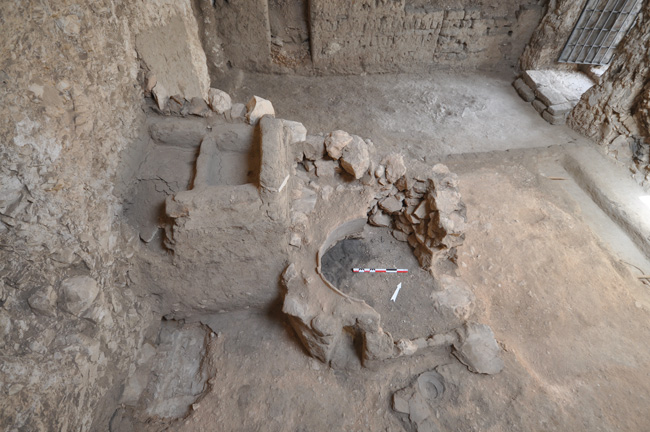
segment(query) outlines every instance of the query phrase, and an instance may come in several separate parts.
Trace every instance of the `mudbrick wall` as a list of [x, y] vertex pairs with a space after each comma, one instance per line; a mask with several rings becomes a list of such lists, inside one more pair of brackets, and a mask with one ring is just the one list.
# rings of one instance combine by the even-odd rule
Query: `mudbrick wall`
[[316, 71], [342, 73], [413, 71], [425, 69], [460, 66], [473, 68], [506, 69], [515, 66], [533, 30], [541, 18], [544, 1], [526, 0], [494, 2], [393, 0], [368, 0], [359, 2], [314, 0], [310, 3], [312, 57]]
[[[176, 2], [163, 1], [133, 2], [101, 0], [83, 3], [59, 0], [0, 3], [0, 107], [0, 356], [0, 430], [58, 431], [105, 430], [139, 347], [155, 338], [159, 321], [145, 297], [129, 282], [128, 265], [138, 235], [119, 221], [120, 201], [113, 186], [120, 168], [120, 152], [137, 138], [143, 121], [140, 55], [136, 51], [136, 36], [174, 22], [187, 31], [181, 37], [190, 45], [199, 41], [189, 0]], [[200, 57], [201, 50], [177, 46], [180, 54]], [[155, 50], [149, 52], [153, 69], [167, 60], [157, 57]], [[197, 82], [207, 82], [207, 70]]]
[[[531, 35], [540, 22], [548, 2], [544, 0], [507, 0], [499, 2], [460, 0], [365, 0], [352, 2], [344, 0], [257, 0], [253, 1], [231, 0], [194, 0], [202, 10], [204, 46], [209, 58], [211, 46], [217, 40], [223, 44], [228, 66], [244, 70], [328, 74], [385, 73], [390, 72], [415, 72], [454, 67], [508, 70], [515, 67]], [[212, 79], [221, 78], [224, 67], [211, 64]]]
[[608, 70], [598, 84], [585, 93], [569, 117], [567, 124], [605, 147], [608, 153], [629, 166], [635, 177], [646, 189], [650, 189], [650, 58], [650, 34], [647, 29], [650, 28], [650, 3], [645, 2], [636, 24], [622, 42]]

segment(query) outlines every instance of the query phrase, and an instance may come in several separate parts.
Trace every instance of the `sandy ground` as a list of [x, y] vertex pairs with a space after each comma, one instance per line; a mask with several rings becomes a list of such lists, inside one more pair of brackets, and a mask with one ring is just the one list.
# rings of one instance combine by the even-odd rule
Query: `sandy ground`
[[[542, 173], [562, 148], [539, 149], [581, 140], [569, 128], [548, 126], [531, 107], [518, 99], [506, 80], [495, 77], [441, 77], [381, 77], [327, 78], [312, 81], [302, 78], [255, 77], [236, 84], [242, 93], [259, 88], [274, 102], [280, 117], [303, 121], [311, 132], [341, 128], [373, 139], [381, 152], [399, 148], [407, 157], [428, 161], [444, 159], [459, 176], [469, 222], [465, 243], [459, 250], [459, 273], [477, 295], [476, 321], [490, 325], [504, 351], [505, 370], [494, 376], [472, 374], [444, 349], [390, 361], [373, 370], [334, 371], [307, 356], [275, 305], [265, 312], [245, 311], [202, 318], [217, 333], [213, 357], [218, 369], [210, 390], [188, 418], [169, 427], [173, 431], [408, 431], [390, 406], [391, 393], [410, 384], [419, 373], [439, 367], [446, 379], [447, 393], [436, 410], [440, 431], [647, 431], [650, 427], [650, 343], [650, 288], [637, 278], [639, 271], [623, 262], [597, 232], [608, 225], [590, 225], [577, 198]], [[426, 327], [429, 317], [421, 310], [408, 315]], [[489, 153], [446, 158], [444, 154], [480, 151]], [[425, 86], [431, 86], [428, 96], [414, 97]], [[409, 290], [403, 290], [398, 299], [408, 302]], [[493, 152], [510, 148], [527, 148], [519, 151]], [[467, 102], [472, 114], [459, 109]]]

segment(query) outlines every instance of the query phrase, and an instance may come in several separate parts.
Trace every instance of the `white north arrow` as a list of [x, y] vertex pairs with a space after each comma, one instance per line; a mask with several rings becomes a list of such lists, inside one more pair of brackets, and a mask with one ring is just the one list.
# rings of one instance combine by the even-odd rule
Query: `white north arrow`
[[399, 283], [393, 295], [390, 300], [394, 302], [395, 302], [398, 294], [399, 293], [402, 286], [402, 283]]

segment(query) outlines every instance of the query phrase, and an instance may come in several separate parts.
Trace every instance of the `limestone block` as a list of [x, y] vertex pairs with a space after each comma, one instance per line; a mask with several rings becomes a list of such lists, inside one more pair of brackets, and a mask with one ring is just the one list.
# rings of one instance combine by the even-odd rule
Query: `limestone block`
[[341, 167], [347, 172], [352, 175], [357, 179], [360, 179], [366, 172], [370, 164], [370, 158], [368, 149], [366, 144], [359, 136], [353, 136], [353, 140], [344, 148], [340, 159]]
[[346, 132], [341, 130], [337, 130], [330, 133], [328, 137], [325, 140], [325, 147], [328, 154], [332, 159], [338, 160], [342, 155], [343, 149], [353, 141], [352, 136]]
[[569, 102], [568, 102], [560, 104], [548, 106], [548, 113], [554, 116], [565, 115], [569, 113], [573, 108], [573, 104]]
[[208, 92], [208, 103], [211, 109], [219, 114], [223, 114], [232, 108], [232, 103], [231, 98], [229, 94], [221, 90], [214, 88], [210, 88]]
[[[263, 189], [273, 192], [280, 192], [286, 184], [289, 174], [288, 168], [287, 153], [283, 137], [284, 136], [283, 125], [282, 121], [269, 116], [263, 116], [260, 121], [260, 127], [262, 138], [262, 147], [261, 145], [262, 159], [260, 173], [260, 184]], [[254, 107], [252, 112], [256, 112]]]
[[76, 276], [66, 279], [61, 282], [61, 288], [63, 295], [63, 301], [62, 305], [64, 310], [77, 316], [82, 316], [85, 311], [87, 311], [99, 293], [99, 289], [95, 280], [88, 276]]
[[275, 118], [275, 112], [273, 106], [271, 102], [267, 100], [257, 96], [253, 96], [249, 101], [246, 106], [247, 112], [247, 119], [250, 124], [256, 124], [263, 116], [267, 115]]
[[551, 83], [549, 79], [547, 74], [543, 71], [533, 70], [527, 70], [522, 74], [522, 78], [529, 87], [534, 90], [541, 86], [549, 86]]
[[491, 374], [499, 373], [504, 368], [504, 363], [500, 357], [501, 349], [497, 343], [493, 333], [489, 326], [477, 323], [467, 323], [463, 328], [458, 330], [458, 334], [459, 340], [453, 344], [453, 354], [474, 373]]
[[566, 97], [562, 93], [554, 87], [548, 86], [541, 86], [543, 87], [538, 87], [535, 91], [536, 96], [547, 106], [557, 105], [562, 104], [567, 102]]

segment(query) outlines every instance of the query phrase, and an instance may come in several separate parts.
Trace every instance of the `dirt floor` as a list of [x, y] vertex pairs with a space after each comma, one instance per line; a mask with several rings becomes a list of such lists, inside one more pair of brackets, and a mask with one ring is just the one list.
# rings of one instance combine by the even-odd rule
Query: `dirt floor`
[[[310, 133], [340, 128], [372, 139], [381, 152], [398, 149], [407, 157], [430, 162], [444, 159], [458, 175], [469, 222], [465, 243], [459, 250], [459, 275], [470, 285], [478, 300], [474, 320], [489, 325], [503, 349], [504, 371], [494, 376], [472, 374], [444, 348], [387, 362], [375, 369], [332, 370], [307, 355], [275, 305], [267, 311], [249, 311], [201, 317], [216, 333], [213, 357], [218, 370], [210, 391], [194, 408], [192, 415], [168, 429], [176, 431], [391, 431], [410, 430], [390, 406], [391, 393], [410, 384], [419, 373], [436, 368], [446, 379], [446, 394], [437, 407], [436, 416], [440, 431], [647, 431], [650, 425], [647, 409], [650, 403], [650, 287], [637, 277], [650, 269], [646, 260], [637, 256], [636, 267], [627, 264], [607, 241], [608, 223], [592, 224], [595, 216], [582, 213], [586, 207], [560, 180], [552, 180], [544, 172], [561, 157], [562, 147], [545, 147], [584, 141], [567, 128], [547, 125], [530, 106], [518, 99], [507, 78], [441, 75], [428, 77], [368, 77], [311, 79], [249, 76], [236, 83], [235, 99], [241, 100], [254, 89], [266, 89], [258, 93], [272, 100], [280, 117], [304, 122]], [[404, 332], [426, 330], [432, 319], [405, 283], [394, 306], [388, 301], [399, 277], [377, 276], [378, 290], [385, 291], [371, 299], [377, 309], [393, 310], [391, 325]], [[367, 236], [365, 245], [350, 246], [350, 252], [365, 247], [365, 260], [338, 261], [341, 270], [364, 264], [379, 266], [384, 257], [375, 251], [377, 239], [391, 235], [386, 232]], [[354, 293], [350, 274], [337, 282]], [[398, 316], [418, 327], [394, 324]], [[460, 154], [482, 150], [483, 154]]]

